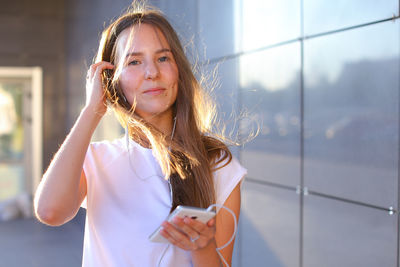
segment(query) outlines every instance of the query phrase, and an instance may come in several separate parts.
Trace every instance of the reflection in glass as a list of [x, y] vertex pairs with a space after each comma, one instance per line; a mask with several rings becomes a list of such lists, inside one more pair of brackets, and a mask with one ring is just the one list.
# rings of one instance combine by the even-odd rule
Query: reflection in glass
[[275, 1], [266, 1], [262, 0], [248, 1], [221, 1], [203, 0], [198, 2], [198, 9], [199, 33], [200, 37], [198, 47], [206, 50], [206, 58], [210, 59], [234, 54], [242, 51], [246, 51], [261, 48], [273, 44], [295, 39], [300, 37], [300, 1], [287, 0]]
[[199, 37], [197, 46], [198, 46], [201, 59], [203, 59], [203, 56], [209, 59], [220, 57], [233, 54], [235, 50], [234, 42], [235, 38], [234, 34], [234, 22], [233, 1], [226, 1], [203, 0], [197, 1], [198, 15], [198, 29]]
[[399, 15], [399, 0], [387, 0], [383, 1], [373, 0], [339, 0], [331, 1], [309, 0], [303, 0], [304, 4], [304, 31], [306, 35], [308, 35], [340, 29], [370, 22], [391, 18], [396, 15]]
[[[240, 4], [236, 4], [236, 9], [239, 9], [238, 14], [241, 19], [242, 23], [235, 29], [241, 33], [236, 34], [240, 36], [239, 45], [239, 51], [245, 51], [255, 49], [282, 42], [295, 39], [300, 37], [300, 5], [301, 1], [285, 0], [273, 1], [256, 0], [252, 1], [240, 1]], [[240, 21], [240, 18], [236, 19]]]
[[24, 139], [23, 122], [22, 118], [23, 110], [23, 91], [21, 83], [4, 83], [0, 83], [0, 201], [14, 196], [22, 190], [24, 185], [24, 165], [23, 161]]
[[293, 186], [299, 185], [300, 169], [300, 73], [300, 47], [299, 42], [278, 47], [261, 52], [245, 55], [240, 58], [240, 79], [242, 107], [247, 114], [241, 122], [241, 134], [245, 140], [251, 134], [250, 130], [256, 122], [259, 130], [256, 138], [245, 144], [241, 157], [243, 163], [248, 170], [248, 177]]
[[[217, 63], [205, 66], [203, 73], [203, 80], [206, 80], [205, 87], [215, 100], [217, 107], [217, 120], [213, 125], [215, 132], [224, 136], [230, 141], [235, 142], [240, 142], [239, 131], [239, 127], [240, 115], [237, 111], [239, 110], [238, 90], [239, 86], [238, 71], [238, 59], [232, 59]], [[231, 146], [230, 148], [235, 157], [239, 157], [239, 148], [236, 146]]]
[[299, 204], [298, 206], [299, 196], [292, 191], [254, 184], [250, 182], [245, 182], [242, 195], [242, 208], [239, 230], [240, 243], [236, 245], [241, 248], [241, 266], [279, 266], [292, 267], [299, 266], [298, 258], [299, 248]]
[[304, 223], [303, 266], [312, 267], [330, 267], [345, 266], [358, 267], [395, 266], [397, 251], [397, 216], [391, 216], [385, 211], [379, 210], [320, 197], [309, 195], [304, 198]]
[[305, 183], [311, 190], [386, 207], [397, 207], [398, 152], [399, 90], [399, 40], [400, 22], [389, 22], [309, 40], [305, 42], [305, 61], [304, 65], [305, 85], [304, 136], [305, 152], [304, 171]]

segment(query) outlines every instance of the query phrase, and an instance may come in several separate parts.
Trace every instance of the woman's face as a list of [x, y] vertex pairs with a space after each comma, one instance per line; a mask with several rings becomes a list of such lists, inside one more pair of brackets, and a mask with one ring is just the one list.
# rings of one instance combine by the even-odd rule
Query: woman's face
[[144, 119], [149, 121], [157, 117], [164, 118], [172, 118], [172, 108], [177, 96], [179, 75], [177, 66], [170, 47], [165, 37], [159, 29], [153, 26], [146, 24], [140, 24], [128, 28], [121, 32], [117, 40], [116, 63], [120, 68], [119, 75], [119, 83], [127, 100], [131, 105], [135, 103], [136, 105], [135, 113]]

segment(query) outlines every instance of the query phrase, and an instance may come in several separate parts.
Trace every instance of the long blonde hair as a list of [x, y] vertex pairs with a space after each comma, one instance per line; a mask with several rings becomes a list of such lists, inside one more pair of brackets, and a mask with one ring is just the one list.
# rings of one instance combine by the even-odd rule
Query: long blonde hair
[[105, 61], [115, 64], [117, 38], [122, 31], [140, 23], [148, 24], [157, 28], [162, 32], [170, 46], [173, 55], [178, 68], [179, 77], [177, 98], [173, 106], [176, 123], [176, 129], [172, 140], [134, 113], [135, 107], [127, 102], [118, 83], [118, 66], [116, 71], [104, 71], [103, 78], [107, 102], [114, 110], [120, 122], [123, 126], [129, 125], [129, 133], [130, 137], [141, 144], [151, 147], [166, 177], [170, 177], [173, 194], [173, 202], [171, 211], [178, 205], [188, 205], [206, 208], [215, 201], [213, 177], [212, 173], [217, 166], [221, 167], [231, 162], [232, 156], [226, 145], [211, 133], [211, 128], [215, 120], [215, 105], [211, 98], [205, 92], [195, 76], [176, 32], [160, 11], [142, 5], [131, 9], [112, 23], [103, 31], [97, 56], [96, 61]]

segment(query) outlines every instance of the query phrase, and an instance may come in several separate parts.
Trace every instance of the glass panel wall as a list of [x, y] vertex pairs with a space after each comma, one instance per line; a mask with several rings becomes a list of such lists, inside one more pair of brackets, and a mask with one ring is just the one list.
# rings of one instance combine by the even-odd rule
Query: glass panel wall
[[309, 0], [303, 0], [304, 6], [304, 31], [306, 35], [310, 35], [324, 32], [331, 31], [353, 26], [391, 18], [399, 15], [399, 0], [387, 0], [383, 1], [375, 0], [341, 0], [331, 1]]
[[236, 20], [242, 22], [237, 24], [235, 28], [237, 32], [238, 51], [245, 51], [262, 48], [269, 45], [281, 43], [289, 40], [293, 40], [299, 38], [301, 34], [300, 11], [300, 1], [296, 0], [264, 1], [266, 0], [255, 0], [251, 1], [236, 1], [235, 12], [237, 17]]
[[217, 108], [217, 119], [213, 126], [215, 132], [221, 134], [227, 138], [226, 142], [230, 147], [231, 150], [235, 157], [240, 158], [239, 152], [240, 148], [236, 144], [241, 143], [241, 137], [239, 136], [240, 116], [238, 112], [240, 103], [239, 96], [239, 83], [238, 79], [233, 79], [230, 77], [238, 77], [238, 59], [231, 59], [219, 62], [215, 64], [210, 64], [203, 67], [202, 79], [205, 81], [203, 86], [210, 94], [214, 100]]
[[[300, 43], [297, 42], [277, 47], [260, 52], [248, 54], [240, 57], [241, 110], [244, 114], [241, 123], [241, 134], [244, 140], [251, 138], [242, 150], [241, 157], [243, 163], [248, 169], [248, 177], [280, 184], [296, 187], [300, 182], [300, 100]], [[251, 140], [257, 129], [258, 133], [255, 138]]]
[[233, 54], [235, 52], [235, 41], [234, 22], [233, 1], [229, 0], [216, 1], [212, 0], [204, 0], [200, 1], [197, 1], [198, 15], [198, 31], [197, 46], [199, 49], [201, 59], [213, 59]]
[[299, 266], [299, 226], [298, 222], [300, 218], [299, 205], [299, 196], [292, 191], [253, 183], [246, 183], [242, 192], [242, 212], [240, 220], [240, 243], [236, 245], [240, 247], [241, 266], [283, 266], [294, 267]]
[[312, 267], [335, 267], [340, 266], [363, 267], [390, 266], [395, 266], [397, 254], [397, 215], [394, 216], [385, 211], [370, 208], [316, 196], [309, 195], [305, 197], [304, 206], [304, 230], [303, 255], [304, 259], [303, 266]]
[[[398, 153], [399, 90], [399, 40], [400, 24], [398, 19], [395, 23], [389, 22], [312, 39], [305, 42], [304, 80], [305, 86], [304, 125], [305, 129], [304, 150], [304, 170], [305, 184], [312, 190], [328, 194], [385, 207], [397, 207]], [[387, 40], [384, 44], [378, 40]]]

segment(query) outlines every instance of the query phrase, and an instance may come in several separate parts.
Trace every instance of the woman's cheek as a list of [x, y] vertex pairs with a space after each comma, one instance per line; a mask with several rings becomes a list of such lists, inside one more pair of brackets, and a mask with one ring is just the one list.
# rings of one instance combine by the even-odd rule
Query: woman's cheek
[[127, 71], [122, 71], [120, 78], [120, 85], [126, 97], [131, 96], [132, 98], [137, 90], [137, 89], [140, 85], [140, 82], [136, 75], [133, 75]]
[[166, 72], [168, 76], [171, 84], [175, 83], [177, 82], [179, 77], [178, 70], [178, 69], [175, 63], [170, 63], [165, 65], [163, 70], [165, 74]]

